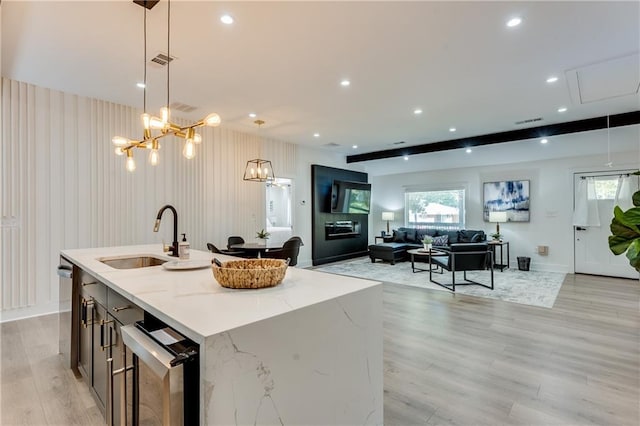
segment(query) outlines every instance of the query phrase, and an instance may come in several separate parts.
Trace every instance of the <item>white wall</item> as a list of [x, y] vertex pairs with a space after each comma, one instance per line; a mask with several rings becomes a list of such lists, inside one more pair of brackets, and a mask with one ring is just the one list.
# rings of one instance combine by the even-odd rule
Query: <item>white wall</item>
[[[461, 184], [467, 189], [466, 204], [466, 228], [471, 229], [482, 229], [488, 233], [495, 232], [495, 224], [484, 222], [482, 215], [483, 182], [507, 180], [530, 180], [531, 214], [529, 223], [506, 223], [501, 225], [500, 231], [510, 243], [511, 254], [510, 259], [512, 267], [517, 267], [516, 256], [527, 256], [532, 258], [531, 269], [566, 272], [574, 272], [573, 249], [574, 245], [572, 221], [573, 203], [573, 173], [581, 171], [609, 171], [604, 165], [603, 155], [592, 155], [540, 161], [520, 162], [490, 166], [480, 166], [369, 177], [373, 185], [371, 222], [373, 226], [370, 239], [373, 244], [373, 236], [386, 227], [386, 223], [381, 220], [381, 211], [397, 211], [393, 227], [403, 226], [405, 187], [417, 186], [436, 189], [446, 187], [451, 184]], [[629, 152], [615, 153], [611, 156], [617, 169], [638, 169], [638, 150]], [[542, 256], [533, 252], [537, 245], [549, 245], [549, 256]], [[637, 131], [632, 133], [636, 146], [639, 140]]]

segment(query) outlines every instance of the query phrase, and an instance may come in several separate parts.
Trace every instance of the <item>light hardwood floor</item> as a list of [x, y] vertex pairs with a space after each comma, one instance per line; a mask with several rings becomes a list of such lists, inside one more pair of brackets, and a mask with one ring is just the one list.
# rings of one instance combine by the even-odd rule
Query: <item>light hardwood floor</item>
[[[384, 283], [384, 417], [386, 425], [640, 425], [640, 347], [640, 285], [637, 281], [568, 274], [553, 308], [549, 309]], [[57, 317], [52, 315], [0, 324], [1, 350], [0, 425], [85, 425], [102, 424], [102, 418], [85, 385], [64, 368], [57, 352]]]

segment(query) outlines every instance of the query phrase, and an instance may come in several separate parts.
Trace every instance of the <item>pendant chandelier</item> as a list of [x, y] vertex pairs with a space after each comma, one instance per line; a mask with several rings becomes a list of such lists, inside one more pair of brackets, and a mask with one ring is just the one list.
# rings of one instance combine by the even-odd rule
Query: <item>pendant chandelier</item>
[[158, 164], [159, 160], [160, 139], [169, 136], [173, 136], [184, 139], [183, 156], [188, 159], [192, 159], [195, 155], [195, 145], [201, 143], [202, 139], [201, 135], [195, 132], [196, 128], [203, 126], [218, 127], [222, 121], [217, 113], [211, 113], [204, 118], [188, 126], [180, 126], [169, 121], [170, 117], [169, 101], [170, 97], [170, 63], [172, 59], [170, 55], [170, 37], [171, 1], [168, 0], [167, 23], [167, 72], [166, 79], [167, 87], [166, 91], [167, 95], [166, 104], [160, 111], [160, 117], [152, 116], [146, 111], [147, 60], [147, 9], [151, 9], [158, 1], [134, 1], [144, 7], [144, 66], [143, 113], [141, 117], [143, 126], [143, 138], [139, 140], [133, 140], [119, 136], [113, 137], [112, 142], [115, 146], [115, 154], [126, 157], [126, 169], [132, 173], [136, 167], [133, 153], [136, 148], [149, 150], [149, 163], [154, 166]]
[[[263, 182], [270, 181], [274, 181], [275, 179], [271, 162], [268, 160], [258, 159], [248, 160], [247, 162], [244, 175], [243, 180], [248, 181]], [[265, 123], [263, 120], [255, 120], [254, 122], [260, 128], [261, 125]]]

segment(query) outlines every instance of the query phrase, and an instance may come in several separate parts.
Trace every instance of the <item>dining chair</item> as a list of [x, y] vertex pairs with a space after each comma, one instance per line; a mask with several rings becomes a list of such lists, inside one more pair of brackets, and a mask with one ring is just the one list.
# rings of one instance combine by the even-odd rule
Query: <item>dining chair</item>
[[245, 252], [241, 250], [230, 251], [228, 250], [221, 250], [211, 243], [207, 243], [207, 249], [212, 253], [216, 253], [234, 256], [242, 256]]
[[245, 240], [240, 236], [230, 236], [229, 238], [228, 236], [227, 248], [229, 251], [233, 251], [237, 250], [230, 247], [233, 245], [240, 244], [244, 244]]
[[277, 249], [271, 249], [264, 253], [262, 257], [268, 258], [283, 259], [290, 259], [289, 266], [296, 266], [299, 253], [300, 246], [304, 245], [301, 238], [297, 236], [293, 236], [286, 241], [281, 248]]

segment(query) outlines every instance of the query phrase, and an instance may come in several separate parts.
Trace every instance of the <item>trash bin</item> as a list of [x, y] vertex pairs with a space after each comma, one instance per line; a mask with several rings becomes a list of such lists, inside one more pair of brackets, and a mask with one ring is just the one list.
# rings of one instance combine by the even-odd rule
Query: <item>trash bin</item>
[[529, 271], [530, 267], [531, 258], [529, 257], [517, 257], [518, 265], [518, 269], [522, 271]]

